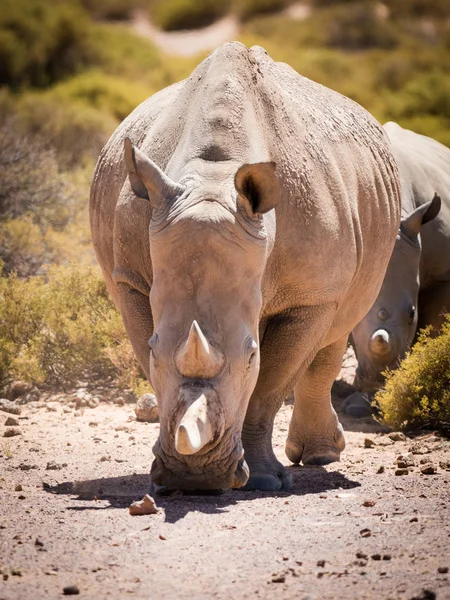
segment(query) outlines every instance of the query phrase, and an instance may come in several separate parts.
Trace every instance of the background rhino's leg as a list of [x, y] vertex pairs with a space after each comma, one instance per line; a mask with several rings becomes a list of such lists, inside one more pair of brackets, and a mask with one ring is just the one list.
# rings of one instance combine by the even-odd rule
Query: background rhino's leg
[[317, 348], [310, 345], [315, 342], [319, 343], [327, 334], [335, 315], [335, 304], [318, 307], [302, 307], [271, 318], [260, 332], [261, 346], [261, 362], [259, 378], [249, 403], [242, 432], [242, 439], [245, 452], [245, 458], [250, 470], [250, 477], [246, 487], [250, 489], [273, 490], [290, 489], [292, 485], [292, 477], [274, 455], [272, 444], [272, 435], [274, 418], [282, 403], [285, 396], [292, 388], [294, 383], [305, 370], [317, 352]]
[[347, 342], [347, 335], [320, 350], [294, 389], [295, 404], [286, 445], [286, 454], [293, 463], [316, 464], [322, 465], [339, 460], [340, 452], [346, 447], [342, 429], [331, 403], [331, 387], [340, 370]]
[[418, 303], [418, 320], [417, 331], [431, 324], [437, 332], [442, 325], [445, 313], [450, 313], [450, 281], [444, 281], [436, 284], [420, 292]]
[[150, 350], [148, 342], [153, 333], [153, 320], [148, 296], [124, 283], [119, 283], [117, 287], [120, 311], [124, 322], [125, 327], [131, 342], [132, 346], [140, 365], [149, 381], [149, 364]]

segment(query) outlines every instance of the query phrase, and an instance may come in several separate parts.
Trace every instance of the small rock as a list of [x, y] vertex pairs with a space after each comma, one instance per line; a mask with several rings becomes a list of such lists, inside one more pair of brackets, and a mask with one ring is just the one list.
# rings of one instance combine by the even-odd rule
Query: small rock
[[157, 401], [156, 396], [150, 393], [148, 393], [141, 396], [138, 400], [135, 408], [135, 412], [137, 421], [155, 423], [159, 422], [159, 413]]
[[412, 517], [409, 521], [410, 523], [417, 522], [418, 522], [418, 518], [416, 517]]
[[356, 554], [356, 556], [357, 558], [366, 560], [368, 559], [368, 555], [366, 553], [359, 551]]
[[431, 475], [436, 473], [436, 469], [434, 465], [431, 463], [430, 463], [423, 465], [420, 469], [421, 473], [425, 475]]
[[65, 586], [63, 589], [63, 594], [66, 595], [77, 595], [81, 592], [79, 592], [79, 588], [75, 585], [68, 585], [70, 586]]
[[39, 468], [38, 465], [34, 464], [22, 463], [17, 467], [21, 470], [25, 471], [29, 471], [33, 469], [37, 469]]
[[360, 533], [361, 537], [366, 538], [371, 536], [371, 530], [367, 528], [365, 528], [360, 531]]
[[381, 560], [381, 555], [377, 553], [371, 556], [372, 560], [379, 561]]
[[22, 577], [22, 571], [20, 569], [14, 568], [12, 569], [11, 570], [11, 575], [16, 576]]
[[397, 476], [401, 476], [408, 475], [409, 472], [407, 468], [399, 468], [395, 470], [395, 475]]
[[9, 393], [13, 401], [20, 397], [23, 396], [31, 391], [33, 387], [31, 384], [23, 381], [19, 380], [12, 382], [9, 388]]
[[425, 589], [418, 596], [414, 596], [411, 600], [436, 600], [437, 597], [435, 592]]
[[362, 505], [365, 507], [371, 507], [375, 506], [376, 502], [372, 500], [365, 500]]
[[326, 560], [325, 562], [325, 560], [321, 560], [317, 561], [317, 567], [322, 567], [322, 569], [325, 565]]
[[167, 539], [164, 535], [160, 534], [159, 535], [159, 539], [163, 541], [166, 541]]
[[15, 490], [16, 492], [23, 491], [23, 488], [21, 484], [19, 484], [15, 486]]
[[58, 412], [60, 408], [60, 404], [57, 402], [53, 402], [53, 401], [47, 403], [46, 408], [47, 412]]
[[51, 461], [47, 463], [46, 470], [60, 470], [63, 468], [67, 467], [67, 463], [63, 463], [61, 464], [55, 462], [55, 461]]
[[439, 567], [438, 566], [437, 572], [441, 574], [445, 574], [449, 572], [449, 568], [445, 566], [446, 567], [443, 566]]
[[414, 444], [409, 448], [409, 452], [416, 455], [420, 455], [429, 454], [431, 451], [429, 447], [425, 445], [418, 442]]
[[380, 466], [377, 470], [376, 474], [381, 474], [385, 472], [385, 468], [384, 466]]
[[72, 413], [72, 409], [68, 406], [64, 406], [63, 409], [63, 413], [67, 414]]
[[390, 561], [392, 557], [390, 554], [385, 554], [382, 556], [382, 560], [386, 561]]
[[21, 413], [21, 408], [14, 403], [6, 399], [0, 399], [0, 410], [1, 410], [8, 413], [16, 415], [20, 415]]
[[130, 515], [134, 516], [139, 515], [156, 514], [158, 513], [158, 509], [154, 500], [150, 495], [146, 494], [141, 501], [136, 501], [131, 504], [129, 508]]
[[13, 428], [8, 428], [10, 429], [6, 429], [3, 435], [3, 437], [7, 438], [16, 436], [21, 435], [21, 431], [19, 429]]
[[98, 399], [99, 398], [92, 397], [94, 398], [89, 399], [87, 403], [87, 405], [89, 408], [94, 409], [98, 407], [100, 403]]
[[444, 470], [450, 470], [450, 460], [443, 460], [445, 461], [440, 461], [439, 464], [440, 468]]
[[111, 461], [111, 456], [109, 455], [106, 455], [102, 456], [99, 460], [99, 462], [102, 462]]
[[388, 436], [391, 440], [395, 442], [400, 441], [405, 441], [407, 440], [407, 436], [404, 433], [400, 432], [393, 432], [388, 435]]
[[44, 547], [44, 542], [38, 538], [36, 538], [35, 541], [35, 546], [40, 547]]
[[9, 427], [10, 426], [16, 427], [20, 425], [20, 424], [19, 420], [12, 417], [8, 417], [5, 422], [4, 425]]
[[365, 438], [364, 441], [364, 447], [367, 448], [373, 448], [371, 447], [375, 446], [375, 442], [371, 439], [369, 438]]
[[94, 421], [90, 421], [89, 424], [90, 427], [96, 427], [98, 426], [98, 422]]

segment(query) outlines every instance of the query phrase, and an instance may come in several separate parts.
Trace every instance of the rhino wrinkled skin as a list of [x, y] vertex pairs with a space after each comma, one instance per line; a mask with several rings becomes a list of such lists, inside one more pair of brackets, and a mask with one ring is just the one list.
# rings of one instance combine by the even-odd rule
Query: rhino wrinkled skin
[[389, 136], [399, 169], [402, 195], [402, 218], [394, 248], [380, 292], [371, 310], [352, 332], [352, 338], [358, 360], [358, 368], [355, 383], [363, 391], [371, 392], [383, 385], [383, 370], [396, 368], [410, 346], [417, 331], [429, 324], [437, 331], [442, 324], [444, 314], [450, 311], [450, 149], [430, 138], [405, 129], [392, 121], [383, 125]]
[[394, 242], [400, 219], [400, 191], [396, 165], [382, 127], [358, 104], [299, 75], [285, 64], [274, 62], [261, 47], [248, 48], [237, 42], [220, 46], [196, 68], [190, 77], [161, 91], [140, 105], [118, 128], [100, 155], [92, 184], [90, 213], [93, 243], [110, 292], [121, 313], [134, 350], [155, 391], [160, 409], [160, 428], [151, 474], [153, 483], [171, 488], [209, 489], [237, 487], [272, 490], [289, 489], [292, 477], [275, 457], [271, 441], [274, 418], [287, 392], [295, 388], [295, 405], [285, 451], [292, 462], [324, 464], [338, 459], [344, 444], [342, 430], [330, 401], [330, 388], [339, 370], [349, 332], [368, 310], [378, 293]]

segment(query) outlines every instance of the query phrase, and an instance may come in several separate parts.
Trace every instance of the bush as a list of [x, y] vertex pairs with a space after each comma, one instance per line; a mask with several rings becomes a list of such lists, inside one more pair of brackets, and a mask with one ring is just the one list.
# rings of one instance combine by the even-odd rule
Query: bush
[[208, 25], [225, 14], [230, 7], [230, 1], [224, 0], [220, 2], [216, 0], [153, 0], [150, 7], [151, 14], [152, 18], [156, 25], [165, 30], [179, 30], [196, 28]]
[[126, 336], [119, 313], [113, 306], [98, 268], [88, 267], [73, 264], [69, 266], [55, 266], [50, 269], [47, 277], [33, 277], [27, 280], [21, 279], [14, 275], [0, 277], [0, 301], [2, 308], [0, 315], [0, 383], [5, 384], [16, 378], [37, 384], [69, 387], [81, 378], [100, 378], [113, 377], [126, 388], [132, 385], [142, 388], [142, 377]]
[[416, 429], [430, 428], [445, 431], [450, 435], [450, 315], [443, 325], [441, 335], [437, 337], [431, 337], [431, 329], [423, 330], [420, 335], [418, 341], [396, 371], [388, 372], [386, 379], [385, 389], [376, 394], [375, 400], [379, 407], [382, 419], [391, 427], [408, 431]]
[[17, 115], [22, 129], [31, 135], [38, 136], [45, 148], [53, 150], [58, 164], [63, 169], [79, 167], [96, 161], [101, 150], [117, 126], [118, 122], [111, 113], [89, 106], [86, 101], [67, 98], [62, 103], [60, 94], [55, 94], [51, 90], [47, 92], [34, 92], [23, 95], [17, 106]]
[[96, 19], [124, 20], [129, 19], [132, 15], [132, 13], [140, 4], [139, 0], [80, 0], [83, 7]]
[[113, 117], [119, 121], [125, 119], [136, 107], [151, 94], [151, 90], [146, 86], [114, 76], [106, 75], [99, 71], [88, 71], [52, 88], [52, 97], [61, 101], [77, 101], [94, 108]]
[[256, 15], [280, 11], [292, 3], [292, 0], [234, 0], [234, 8], [242, 19], [248, 19]]
[[16, 88], [28, 85], [43, 87], [77, 71], [84, 65], [88, 63], [89, 57], [86, 32], [90, 27], [85, 14], [76, 3], [50, 2], [46, 0], [2, 0], [0, 15], [0, 83]]

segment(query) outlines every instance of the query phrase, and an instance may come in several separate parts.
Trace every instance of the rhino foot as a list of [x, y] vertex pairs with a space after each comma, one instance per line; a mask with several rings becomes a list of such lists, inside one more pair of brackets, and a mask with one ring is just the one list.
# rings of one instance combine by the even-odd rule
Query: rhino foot
[[326, 437], [310, 436], [312, 437], [303, 436], [301, 440], [294, 441], [288, 437], [285, 450], [287, 456], [295, 465], [301, 462], [305, 465], [324, 465], [339, 461], [341, 452], [345, 447], [345, 441], [342, 426], [337, 422], [337, 428], [333, 435]]
[[[241, 489], [246, 490], [278, 491], [282, 490], [284, 491], [288, 491], [292, 489], [292, 475], [288, 472], [286, 468], [279, 463], [275, 473], [259, 471], [251, 472], [247, 484]], [[273, 470], [273, 465], [272, 467], [269, 471]]]

